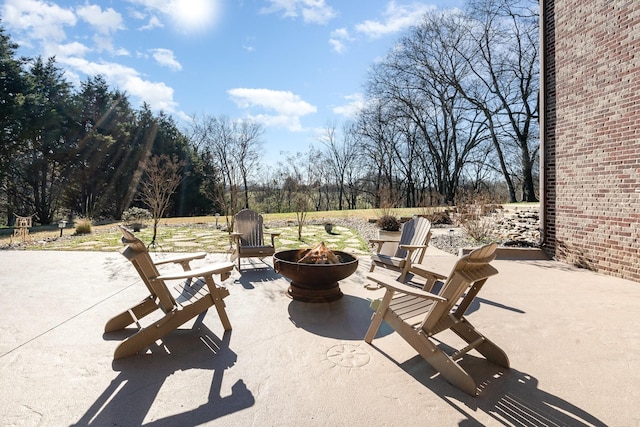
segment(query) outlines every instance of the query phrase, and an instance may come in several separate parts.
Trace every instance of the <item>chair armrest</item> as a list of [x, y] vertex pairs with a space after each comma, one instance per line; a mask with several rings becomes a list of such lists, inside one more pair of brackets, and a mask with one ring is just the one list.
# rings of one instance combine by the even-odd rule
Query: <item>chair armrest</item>
[[196, 259], [201, 259], [206, 257], [207, 253], [205, 252], [200, 252], [196, 253], [173, 257], [161, 260], [155, 261], [154, 262], [155, 265], [158, 265], [170, 263], [180, 263], [184, 261], [188, 261]]
[[415, 274], [424, 278], [433, 278], [439, 280], [443, 280], [447, 278], [447, 276], [440, 273], [434, 271], [428, 270], [426, 266], [422, 264], [412, 264], [411, 271]]
[[377, 239], [373, 238], [375, 239], [369, 239], [369, 242], [372, 243], [389, 243], [394, 242], [392, 243], [397, 243], [397, 239], [395, 242], [394, 240], [380, 239], [379, 238]]
[[197, 277], [201, 277], [210, 276], [216, 274], [224, 275], [224, 274], [229, 272], [234, 269], [234, 264], [230, 262], [222, 262], [210, 266], [199, 268], [198, 269], [172, 273], [162, 274], [159, 276], [155, 277], [155, 279], [162, 280], [174, 280], [190, 278]]
[[408, 285], [403, 284], [386, 275], [378, 273], [372, 273], [366, 276], [368, 279], [372, 280], [387, 289], [422, 298], [438, 301], [448, 301], [444, 298]]
[[401, 244], [399, 247], [406, 250], [413, 251], [420, 249], [425, 249], [429, 246], [425, 245], [414, 245]]
[[386, 243], [397, 243], [397, 241], [388, 240], [384, 239], [377, 239], [373, 238], [375, 239], [369, 239], [369, 243], [372, 245], [377, 245], [376, 252], [376, 253], [380, 253], [385, 242]]
[[196, 259], [202, 259], [206, 257], [207, 253], [205, 252], [200, 252], [191, 254], [173, 257], [157, 261], [154, 261], [155, 266], [170, 263], [177, 263], [182, 265], [184, 270], [189, 270], [189, 262]]
[[242, 233], [236, 232], [231, 232], [229, 235], [232, 241], [238, 248], [238, 251], [241, 245], [241, 241]]

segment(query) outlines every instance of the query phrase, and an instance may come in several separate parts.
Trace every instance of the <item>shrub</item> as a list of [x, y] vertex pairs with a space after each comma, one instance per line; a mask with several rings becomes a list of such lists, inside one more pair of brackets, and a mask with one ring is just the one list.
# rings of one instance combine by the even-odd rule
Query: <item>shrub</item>
[[392, 215], [387, 214], [379, 217], [375, 224], [382, 230], [387, 231], [399, 231], [400, 229], [401, 223], [398, 218]]
[[149, 220], [152, 216], [150, 211], [146, 209], [137, 207], [131, 207], [123, 212], [122, 216], [122, 220], [125, 224], [140, 223]]
[[449, 211], [439, 211], [425, 216], [434, 225], [449, 225], [453, 223], [450, 216]]
[[493, 234], [494, 224], [496, 220], [493, 215], [498, 214], [503, 207], [495, 202], [491, 196], [492, 195], [476, 193], [468, 193], [459, 195], [459, 201], [456, 206], [457, 210], [457, 221], [467, 234], [471, 238], [480, 243], [487, 243], [494, 240]]
[[87, 218], [81, 218], [76, 222], [75, 231], [76, 234], [90, 234], [91, 232], [91, 220]]
[[493, 241], [492, 230], [493, 232], [493, 220], [488, 217], [480, 217], [470, 218], [468, 217], [460, 224], [470, 238], [479, 243], [488, 243]]

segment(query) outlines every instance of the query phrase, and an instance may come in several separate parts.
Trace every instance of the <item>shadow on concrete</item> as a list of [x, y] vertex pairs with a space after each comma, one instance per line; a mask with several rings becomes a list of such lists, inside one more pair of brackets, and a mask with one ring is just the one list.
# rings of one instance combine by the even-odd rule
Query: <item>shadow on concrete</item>
[[242, 269], [240, 273], [240, 277], [235, 280], [234, 283], [238, 283], [246, 289], [253, 289], [255, 288], [254, 284], [258, 283], [271, 282], [281, 278], [282, 276], [276, 273], [270, 265], [262, 262], [258, 264], [243, 264]]
[[496, 302], [479, 297], [476, 297], [469, 306], [469, 307], [465, 313], [465, 315], [469, 315], [471, 313], [480, 309], [480, 305], [484, 304], [488, 305], [502, 309], [511, 311], [520, 314], [525, 314], [525, 311], [518, 308], [509, 306]]
[[[606, 426], [606, 424], [589, 413], [566, 400], [538, 388], [538, 382], [535, 377], [512, 368], [508, 369], [494, 364], [481, 357], [468, 354], [461, 359], [460, 364], [478, 383], [478, 395], [473, 397], [451, 385], [419, 355], [400, 364], [379, 348], [373, 345], [373, 347], [460, 413], [466, 418], [458, 426], [479, 426], [484, 425], [473, 415], [479, 411], [486, 413], [494, 419], [498, 425], [531, 426]], [[443, 348], [449, 353], [454, 350], [443, 344]]]
[[[221, 340], [205, 326], [197, 323], [194, 329], [177, 330], [162, 339], [162, 345], [151, 346], [149, 353], [134, 356], [112, 362], [113, 369], [120, 372], [82, 417], [74, 425], [148, 425], [199, 425], [250, 407], [255, 404], [255, 399], [242, 380], [238, 380], [231, 388], [231, 394], [223, 397], [221, 391], [224, 372], [235, 364], [237, 357], [229, 348], [231, 332], [226, 332]], [[207, 402], [195, 408], [151, 421], [145, 422], [145, 418], [156, 400], [166, 379], [180, 371], [187, 371], [191, 369], [214, 371]], [[193, 401], [188, 389], [185, 389], [185, 395], [173, 396], [172, 403], [177, 410]]]
[[[370, 323], [373, 312], [370, 308], [369, 300], [345, 294], [342, 298], [332, 302], [322, 303], [310, 303], [292, 300], [288, 307], [289, 318], [294, 325], [316, 335], [344, 340], [363, 340]], [[387, 335], [394, 331], [384, 322], [377, 335], [378, 337]]]

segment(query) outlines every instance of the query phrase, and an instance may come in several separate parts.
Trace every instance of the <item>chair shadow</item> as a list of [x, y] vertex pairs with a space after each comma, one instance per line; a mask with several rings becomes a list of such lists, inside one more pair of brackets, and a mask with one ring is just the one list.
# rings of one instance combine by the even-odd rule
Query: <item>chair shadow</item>
[[246, 289], [255, 289], [254, 283], [259, 283], [270, 282], [281, 278], [282, 276], [274, 272], [273, 267], [266, 263], [261, 262], [258, 264], [251, 263], [250, 266], [243, 264], [243, 268], [238, 278], [234, 280], [234, 283], [238, 283]]
[[[606, 426], [606, 424], [583, 409], [560, 397], [540, 389], [536, 378], [531, 375], [512, 368], [505, 368], [494, 364], [481, 357], [468, 354], [463, 357], [459, 364], [478, 382], [478, 395], [473, 397], [458, 389], [449, 383], [419, 355], [400, 364], [378, 348], [374, 346], [381, 353], [464, 416], [465, 420], [459, 423], [460, 426], [479, 426], [484, 424], [474, 416], [473, 412], [481, 411], [489, 415], [500, 425], [535, 426]], [[450, 349], [445, 344], [444, 348], [448, 353]]]
[[[112, 368], [119, 373], [75, 425], [142, 425], [166, 379], [177, 372], [192, 369], [208, 370], [213, 371], [213, 377], [207, 401], [196, 408], [145, 423], [145, 425], [199, 425], [250, 407], [255, 404], [255, 399], [242, 380], [237, 381], [231, 388], [231, 395], [221, 396], [221, 390], [224, 371], [232, 367], [238, 358], [229, 348], [231, 331], [224, 332], [222, 340], [204, 325], [196, 323], [197, 328], [176, 330], [162, 339], [162, 345], [153, 345], [148, 353], [113, 361]], [[191, 395], [176, 396], [175, 405], [177, 409], [181, 406], [180, 399], [191, 400]]]
[[514, 312], [520, 314], [525, 314], [526, 312], [518, 308], [509, 306], [479, 297], [476, 297], [469, 306], [464, 315], [468, 315], [480, 309], [480, 304], [485, 304], [502, 309]]
[[[369, 300], [345, 294], [342, 298], [331, 302], [311, 303], [293, 300], [289, 303], [288, 310], [290, 321], [297, 327], [305, 330], [316, 335], [345, 340], [362, 340], [365, 335], [370, 323], [372, 312]], [[377, 337], [384, 336], [394, 332], [389, 326], [383, 323], [378, 332]]]
[[[526, 312], [518, 308], [509, 306], [493, 301], [480, 297], [476, 296], [471, 303], [465, 312], [465, 315], [468, 315], [480, 309], [480, 304], [486, 304], [498, 308], [503, 309], [514, 312], [520, 314], [525, 314]], [[444, 284], [442, 281], [437, 281], [433, 286], [430, 292], [437, 294], [441, 291], [441, 289]], [[421, 286], [418, 283], [417, 286]]]

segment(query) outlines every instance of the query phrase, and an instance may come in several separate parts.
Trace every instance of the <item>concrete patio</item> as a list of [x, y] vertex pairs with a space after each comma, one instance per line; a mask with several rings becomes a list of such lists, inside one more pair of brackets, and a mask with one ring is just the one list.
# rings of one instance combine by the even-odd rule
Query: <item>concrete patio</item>
[[[511, 360], [510, 370], [502, 370], [470, 352], [465, 361], [481, 384], [479, 397], [469, 397], [445, 381], [385, 324], [371, 347], [362, 340], [370, 320], [369, 300], [381, 296], [382, 291], [364, 289], [369, 260], [361, 256], [358, 272], [340, 284], [345, 296], [332, 303], [309, 304], [291, 300], [286, 293], [288, 281], [257, 260], [253, 267], [223, 283], [231, 290], [225, 304], [234, 330], [225, 334], [213, 309], [201, 321], [188, 323], [146, 353], [114, 362], [111, 355], [122, 335], [102, 336], [106, 320], [145, 297], [145, 290], [132, 266], [119, 253], [0, 251], [0, 401], [1, 425], [50, 426], [78, 425], [115, 426], [157, 425], [292, 426], [384, 426], [563, 425], [625, 426], [640, 425], [637, 403], [640, 399], [640, 284], [544, 260], [499, 260], [492, 263], [501, 273], [489, 280], [467, 316], [477, 328], [505, 350]], [[428, 263], [446, 271], [457, 258], [436, 249], [428, 249]], [[196, 265], [224, 259], [214, 253]]]

